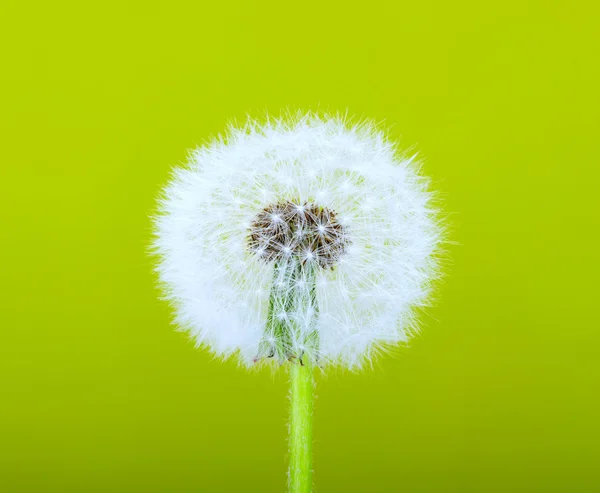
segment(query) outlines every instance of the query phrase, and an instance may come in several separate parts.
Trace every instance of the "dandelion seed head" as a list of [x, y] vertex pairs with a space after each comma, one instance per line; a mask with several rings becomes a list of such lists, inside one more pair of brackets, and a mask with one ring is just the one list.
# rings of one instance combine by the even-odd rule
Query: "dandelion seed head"
[[[198, 343], [224, 358], [237, 355], [243, 363], [252, 364], [263, 342], [277, 346], [278, 338], [264, 332], [271, 309], [273, 317], [295, 323], [300, 335], [309, 329], [318, 332], [318, 347], [306, 343], [306, 338], [292, 334], [288, 344], [292, 351], [312, 352], [322, 365], [337, 363], [349, 368], [361, 366], [390, 346], [408, 340], [418, 327], [416, 311], [427, 304], [432, 286], [439, 273], [438, 250], [444, 234], [427, 180], [418, 174], [419, 163], [412, 157], [405, 157], [380, 129], [369, 123], [354, 124], [339, 117], [300, 114], [261, 123], [250, 121], [192, 152], [187, 166], [177, 168], [160, 197], [158, 214], [154, 218], [153, 250], [157, 256], [157, 270], [164, 292], [175, 308], [176, 323], [191, 333]], [[269, 306], [272, 289], [285, 293], [293, 287], [309, 301], [297, 306]], [[291, 283], [290, 268], [300, 265], [300, 275]], [[315, 280], [304, 274], [313, 268]]]

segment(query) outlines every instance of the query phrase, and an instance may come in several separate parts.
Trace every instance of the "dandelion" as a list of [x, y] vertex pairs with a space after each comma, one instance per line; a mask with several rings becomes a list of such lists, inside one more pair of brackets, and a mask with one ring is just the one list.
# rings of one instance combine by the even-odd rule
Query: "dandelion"
[[160, 212], [155, 218], [154, 248], [159, 258], [157, 269], [167, 297], [174, 304], [177, 324], [190, 332], [197, 342], [221, 357], [237, 356], [246, 366], [271, 361], [290, 364], [292, 399], [290, 490], [295, 493], [307, 493], [311, 490], [310, 433], [312, 410], [312, 368], [335, 365], [356, 369], [372, 361], [378, 351], [407, 340], [417, 330], [415, 310], [425, 304], [437, 271], [436, 252], [442, 235], [427, 180], [419, 175], [415, 158], [404, 157], [382, 132], [369, 123], [353, 125], [343, 119], [308, 114], [259, 123], [250, 121], [242, 128], [231, 127], [226, 136], [194, 151], [187, 166], [176, 169], [160, 200]]

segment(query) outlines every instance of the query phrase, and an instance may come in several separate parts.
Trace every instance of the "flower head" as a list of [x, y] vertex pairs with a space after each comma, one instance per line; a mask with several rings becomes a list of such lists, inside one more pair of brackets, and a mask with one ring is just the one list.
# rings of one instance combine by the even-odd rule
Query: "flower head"
[[247, 363], [272, 357], [277, 360], [309, 358], [322, 364], [333, 362], [352, 368], [371, 358], [376, 350], [406, 340], [416, 328], [414, 310], [425, 303], [437, 270], [436, 251], [442, 234], [426, 180], [418, 176], [413, 159], [401, 157], [382, 133], [369, 124], [351, 126], [339, 117], [320, 117], [309, 114], [263, 123], [249, 122], [244, 128], [230, 128], [227, 136], [193, 152], [188, 167], [177, 168], [160, 201], [160, 214], [156, 216], [154, 248], [159, 257], [158, 272], [167, 295], [176, 308], [176, 322], [221, 357], [237, 354]]

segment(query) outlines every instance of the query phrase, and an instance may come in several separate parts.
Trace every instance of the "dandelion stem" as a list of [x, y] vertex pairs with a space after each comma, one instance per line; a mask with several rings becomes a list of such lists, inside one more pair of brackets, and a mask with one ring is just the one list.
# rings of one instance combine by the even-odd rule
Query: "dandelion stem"
[[312, 428], [314, 393], [313, 385], [313, 369], [309, 362], [306, 366], [296, 362], [290, 365], [291, 409], [290, 438], [289, 493], [311, 493], [312, 489]]

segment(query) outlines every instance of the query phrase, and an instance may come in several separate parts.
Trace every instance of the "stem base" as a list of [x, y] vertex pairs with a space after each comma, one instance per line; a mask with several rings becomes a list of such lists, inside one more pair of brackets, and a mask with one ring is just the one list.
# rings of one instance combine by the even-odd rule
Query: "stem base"
[[291, 401], [290, 446], [289, 493], [311, 493], [312, 489], [312, 429], [314, 396], [313, 369], [310, 365], [304, 366], [298, 363], [292, 363], [290, 367]]

